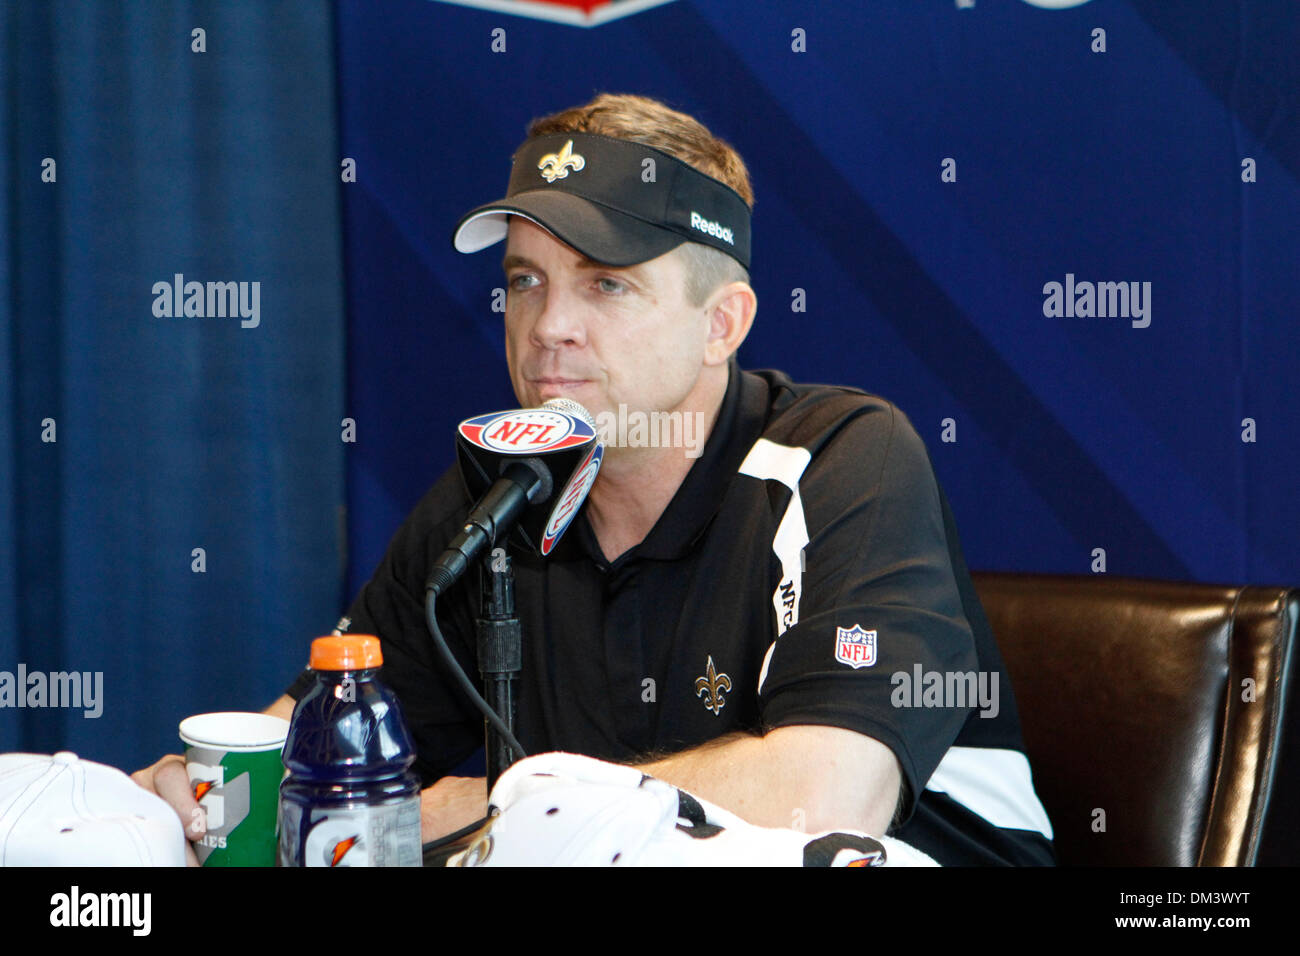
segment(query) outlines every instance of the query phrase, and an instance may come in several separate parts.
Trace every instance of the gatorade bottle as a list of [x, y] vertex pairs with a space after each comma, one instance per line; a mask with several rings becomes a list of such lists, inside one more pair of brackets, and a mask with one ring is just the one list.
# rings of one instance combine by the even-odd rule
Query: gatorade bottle
[[279, 859], [281, 866], [421, 866], [422, 858], [419, 778], [409, 769], [416, 756], [395, 695], [380, 683], [377, 676], [382, 660], [379, 640], [370, 634], [318, 637], [312, 644], [309, 667], [315, 672], [315, 683], [296, 704], [282, 755], [288, 773], [280, 788], [281, 829]]

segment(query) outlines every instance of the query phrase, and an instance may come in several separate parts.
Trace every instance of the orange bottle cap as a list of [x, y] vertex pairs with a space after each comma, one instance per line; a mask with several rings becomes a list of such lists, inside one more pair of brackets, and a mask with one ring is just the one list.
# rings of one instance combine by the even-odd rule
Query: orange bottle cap
[[375, 635], [347, 634], [319, 637], [312, 641], [309, 667], [314, 670], [356, 670], [376, 668], [382, 665], [381, 643]]

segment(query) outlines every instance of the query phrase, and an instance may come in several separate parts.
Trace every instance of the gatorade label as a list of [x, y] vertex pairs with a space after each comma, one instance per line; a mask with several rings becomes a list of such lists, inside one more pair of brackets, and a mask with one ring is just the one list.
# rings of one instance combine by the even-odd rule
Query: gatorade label
[[279, 782], [285, 772], [278, 749], [255, 752], [224, 751], [188, 746], [186, 765], [192, 792], [204, 815], [206, 834], [193, 844], [199, 862], [205, 866], [274, 866], [276, 854], [276, 823]]
[[[281, 864], [287, 866], [328, 867], [363, 867], [422, 866], [420, 798], [416, 796], [377, 806], [360, 806], [326, 809], [302, 806], [292, 801], [282, 802]], [[300, 846], [301, 858], [295, 858], [295, 852]]]

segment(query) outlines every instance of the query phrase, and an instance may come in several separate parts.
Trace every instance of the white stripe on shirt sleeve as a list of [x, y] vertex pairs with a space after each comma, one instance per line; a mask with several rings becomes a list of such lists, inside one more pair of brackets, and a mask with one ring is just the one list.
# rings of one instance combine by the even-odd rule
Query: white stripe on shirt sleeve
[[998, 827], [1034, 831], [1051, 840], [1053, 831], [1050, 821], [1034, 790], [1029, 762], [1023, 753], [1009, 749], [951, 746], [925, 786], [927, 790], [945, 793], [952, 799]]
[[[773, 594], [778, 637], [798, 622], [803, 570], [803, 552], [809, 540], [798, 484], [811, 459], [811, 453], [805, 448], [781, 445], [764, 438], [758, 438], [739, 468], [739, 473], [764, 480], [778, 480], [791, 491], [791, 498], [774, 537], [772, 548], [782, 565], [782, 580]], [[758, 691], [761, 695], [775, 645], [774, 641], [766, 652], [759, 676]]]

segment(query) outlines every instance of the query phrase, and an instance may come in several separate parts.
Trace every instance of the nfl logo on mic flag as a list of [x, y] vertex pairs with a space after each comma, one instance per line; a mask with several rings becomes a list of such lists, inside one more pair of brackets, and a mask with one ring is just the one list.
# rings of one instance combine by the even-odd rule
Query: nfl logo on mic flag
[[877, 657], [877, 630], [864, 630], [856, 624], [851, 628], [836, 627], [836, 660], [850, 666], [855, 669], [875, 665]]

